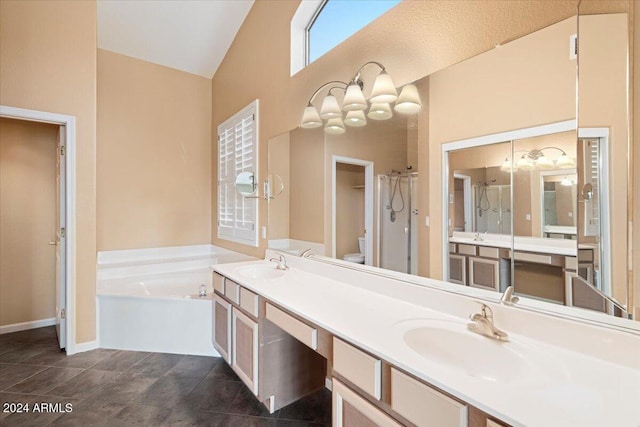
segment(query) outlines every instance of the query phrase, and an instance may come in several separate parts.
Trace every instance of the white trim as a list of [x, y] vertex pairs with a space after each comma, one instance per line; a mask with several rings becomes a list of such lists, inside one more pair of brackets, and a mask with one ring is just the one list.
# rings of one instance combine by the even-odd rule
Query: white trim
[[76, 211], [75, 207], [76, 187], [76, 136], [75, 117], [61, 114], [0, 105], [0, 117], [55, 124], [66, 127], [66, 235], [66, 290], [66, 350], [68, 355], [76, 352], [75, 314], [76, 256]]
[[0, 326], [0, 335], [10, 333], [33, 329], [50, 326], [56, 325], [56, 319], [54, 316], [53, 318], [49, 318], [37, 320], [18, 323]]
[[67, 349], [66, 354], [69, 356], [75, 354], [89, 351], [94, 350], [100, 348], [97, 340], [93, 340], [95, 341], [91, 341], [80, 343], [75, 344], [74, 348], [72, 352], [71, 353], [67, 347]]
[[[611, 180], [609, 179], [610, 161], [610, 132], [609, 128], [580, 128], [578, 131], [578, 138], [595, 138], [599, 139], [600, 168], [599, 177], [606, 177], [606, 185], [602, 185], [599, 189], [600, 193], [600, 243], [600, 269], [598, 286], [602, 292], [611, 297], [612, 272], [611, 265], [611, 231], [610, 214], [611, 210], [610, 199], [610, 194]], [[633, 301], [626, 301], [626, 307], [632, 307]]]
[[[545, 239], [545, 213], [544, 178], [546, 176], [576, 175], [577, 179], [577, 169], [555, 169], [553, 170], [543, 170], [539, 171], [540, 199], [540, 227], [541, 237]], [[574, 219], [577, 225], [577, 221], [579, 213], [573, 211]], [[577, 236], [578, 225], [574, 227], [576, 236]], [[579, 210], [579, 205], [578, 207], [576, 203], [576, 210]]]
[[[230, 124], [234, 124], [245, 119], [250, 113], [253, 114], [254, 124], [254, 139], [253, 143], [254, 157], [253, 173], [256, 181], [259, 174], [259, 98], [255, 100], [217, 126], [217, 141], [216, 141], [218, 169], [220, 169], [220, 156], [219, 137], [221, 130], [228, 129]], [[235, 235], [221, 234], [219, 213], [220, 211], [220, 199], [217, 200], [216, 209], [217, 222], [216, 229], [217, 238], [254, 247], [258, 247], [260, 242], [259, 235], [260, 224], [259, 223], [259, 198], [257, 195], [245, 197], [253, 203], [254, 213], [253, 222], [254, 228], [250, 234], [248, 233], [238, 236], [239, 230], [234, 224], [233, 231]], [[215, 192], [219, 195], [220, 179], [219, 172], [216, 178], [217, 183]]]
[[532, 127], [492, 134], [446, 143], [441, 146], [443, 152], [486, 145], [501, 142], [507, 142], [518, 139], [522, 139], [574, 130], [578, 127], [575, 119], [570, 120]]
[[336, 259], [336, 173], [337, 163], [342, 163], [365, 167], [365, 217], [364, 221], [365, 229], [365, 265], [374, 265], [373, 260], [373, 237], [372, 232], [374, 228], [373, 223], [373, 219], [374, 205], [373, 207], [374, 193], [373, 187], [374, 179], [374, 163], [370, 161], [333, 155], [332, 158], [331, 196], [332, 210], [331, 220], [332, 224], [332, 239], [331, 256]]
[[[462, 179], [464, 187], [463, 193], [464, 197], [464, 219], [465, 223], [464, 230], [466, 232], [472, 232], [472, 213], [473, 207], [471, 201], [471, 177], [469, 176], [454, 172], [453, 177], [458, 179]], [[455, 185], [454, 188], [455, 191]]]
[[290, 75], [292, 76], [303, 69], [306, 65], [307, 47], [307, 32], [308, 26], [312, 19], [324, 2], [324, 0], [303, 0], [298, 7], [291, 21], [290, 28]]

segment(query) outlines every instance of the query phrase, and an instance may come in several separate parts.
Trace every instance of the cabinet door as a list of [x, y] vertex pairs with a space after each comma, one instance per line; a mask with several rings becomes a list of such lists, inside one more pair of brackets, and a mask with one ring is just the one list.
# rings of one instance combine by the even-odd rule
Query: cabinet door
[[214, 346], [225, 360], [230, 364], [230, 358], [231, 340], [232, 336], [231, 331], [231, 321], [232, 305], [215, 293], [213, 299], [213, 342]]
[[453, 283], [464, 285], [468, 284], [467, 283], [466, 264], [466, 257], [462, 255], [449, 254], [449, 281]]
[[334, 378], [332, 382], [332, 396], [333, 400], [332, 411], [332, 425], [335, 427], [400, 427], [401, 425], [385, 413]]
[[485, 259], [481, 258], [469, 257], [469, 286], [499, 291], [500, 283], [499, 276], [500, 264], [498, 260]]
[[233, 306], [232, 315], [233, 333], [231, 363], [232, 368], [252, 392], [257, 396], [258, 394], [258, 352], [259, 348], [258, 337], [258, 324]]

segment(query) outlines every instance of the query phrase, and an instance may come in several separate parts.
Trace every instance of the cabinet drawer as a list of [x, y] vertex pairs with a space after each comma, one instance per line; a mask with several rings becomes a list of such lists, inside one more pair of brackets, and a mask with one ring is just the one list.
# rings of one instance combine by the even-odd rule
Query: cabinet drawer
[[377, 399], [381, 399], [381, 361], [342, 341], [334, 337], [333, 344], [333, 370], [347, 379], [367, 393]]
[[257, 318], [258, 317], [259, 303], [259, 296], [250, 291], [244, 288], [240, 288], [240, 307], [247, 312]]
[[449, 243], [449, 253], [456, 253], [457, 247], [455, 243]]
[[491, 258], [497, 259], [500, 258], [500, 250], [497, 248], [480, 246], [478, 249], [478, 256], [482, 257]]
[[214, 272], [213, 275], [213, 286], [214, 290], [218, 292], [219, 294], [224, 295], [225, 293], [225, 287], [224, 280], [225, 280], [223, 276], [219, 274]]
[[268, 303], [266, 305], [266, 319], [267, 319], [312, 349], [317, 351], [317, 330], [272, 305]]
[[506, 426], [502, 424], [487, 418], [486, 427], [504, 427]]
[[332, 411], [333, 427], [339, 427], [368, 426], [391, 427], [402, 427], [399, 423], [365, 399], [334, 378], [333, 380], [332, 401], [333, 399]]
[[443, 394], [421, 382], [391, 367], [391, 408], [416, 425], [443, 426], [443, 427], [456, 426], [467, 427], [467, 406]]
[[563, 266], [564, 261], [562, 256], [545, 254], [541, 254], [525, 252], [520, 252], [516, 251], [513, 256], [516, 261], [520, 261], [532, 263], [551, 265], [558, 266]]
[[224, 283], [225, 283], [224, 295], [237, 305], [239, 305], [240, 297], [240, 285], [232, 281], [225, 277]]
[[577, 271], [578, 267], [578, 262], [576, 257], [565, 257], [565, 269], [575, 271]]
[[462, 244], [458, 244], [458, 252], [459, 254], [470, 255], [475, 256], [477, 253], [477, 246], [473, 245]]

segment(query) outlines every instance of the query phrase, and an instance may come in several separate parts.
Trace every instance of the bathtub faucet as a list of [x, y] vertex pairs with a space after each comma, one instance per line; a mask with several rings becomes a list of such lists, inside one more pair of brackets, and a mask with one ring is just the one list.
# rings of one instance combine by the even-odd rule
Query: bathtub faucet
[[272, 258], [268, 261], [272, 262], [276, 262], [276, 269], [279, 270], [285, 271], [289, 269], [289, 268], [286, 263], [286, 259], [282, 254], [278, 254], [278, 258]]

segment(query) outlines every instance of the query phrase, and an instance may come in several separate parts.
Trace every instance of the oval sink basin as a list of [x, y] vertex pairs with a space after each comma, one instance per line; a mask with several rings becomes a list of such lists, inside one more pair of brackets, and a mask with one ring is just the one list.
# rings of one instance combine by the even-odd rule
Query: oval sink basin
[[284, 271], [275, 269], [275, 265], [249, 265], [247, 266], [239, 267], [236, 271], [241, 275], [247, 278], [252, 279], [262, 279], [271, 280], [279, 278], [284, 275]]
[[465, 323], [449, 321], [425, 320], [409, 326], [402, 338], [409, 348], [421, 356], [442, 366], [462, 372], [468, 376], [492, 382], [515, 385], [529, 385], [545, 383], [553, 380], [558, 374], [552, 363], [546, 363], [541, 358], [540, 352], [531, 346], [516, 341], [502, 342], [468, 331]]

